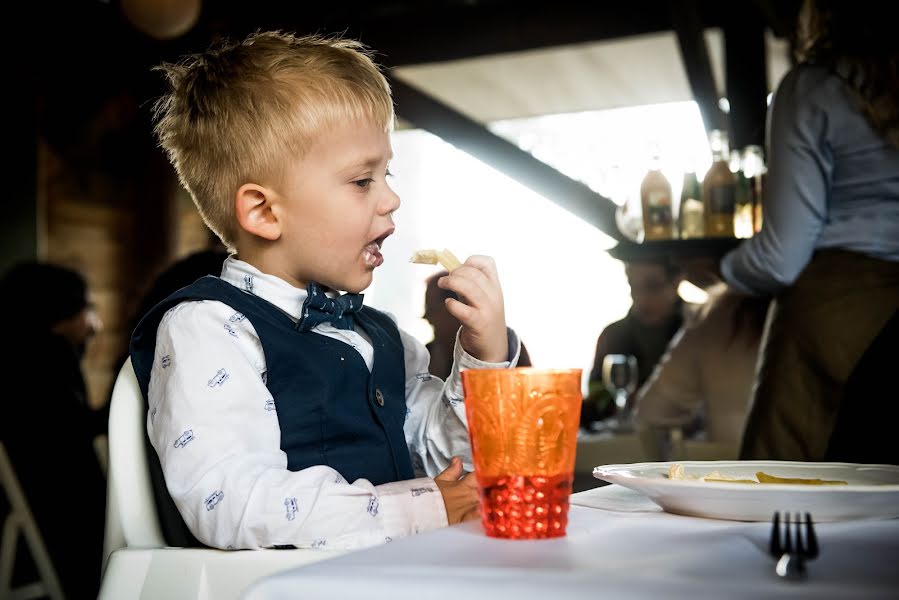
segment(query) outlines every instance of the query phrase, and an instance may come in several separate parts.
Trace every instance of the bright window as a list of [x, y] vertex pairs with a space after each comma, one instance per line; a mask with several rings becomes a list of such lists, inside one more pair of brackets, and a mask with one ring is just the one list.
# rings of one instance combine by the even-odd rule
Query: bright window
[[[615, 243], [608, 236], [541, 196], [425, 131], [413, 130], [394, 133], [393, 186], [404, 202], [395, 216], [398, 232], [384, 244], [385, 263], [378, 270], [365, 302], [395, 315], [401, 327], [425, 343], [433, 337], [429, 326], [422, 318], [425, 280], [436, 268], [407, 262], [414, 249], [447, 247], [463, 260], [470, 254], [487, 254], [496, 258], [505, 296], [507, 323], [521, 335], [536, 366], [584, 368], [586, 375], [592, 363], [596, 340], [603, 327], [625, 315], [631, 303], [622, 264], [604, 252]], [[683, 170], [692, 167], [702, 175], [711, 161], [696, 103], [685, 102], [624, 109], [548, 116], [495, 123], [490, 128], [561, 171], [619, 202], [633, 201], [654, 146], [660, 150], [664, 169], [677, 195]]]

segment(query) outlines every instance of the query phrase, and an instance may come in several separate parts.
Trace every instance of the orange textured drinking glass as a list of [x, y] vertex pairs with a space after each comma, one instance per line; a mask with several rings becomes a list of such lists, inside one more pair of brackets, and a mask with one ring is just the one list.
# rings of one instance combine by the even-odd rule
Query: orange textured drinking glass
[[522, 539], [552, 538], [565, 535], [568, 518], [569, 498], [572, 487], [577, 435], [582, 398], [580, 369], [551, 369], [518, 368], [466, 370], [461, 373], [476, 476], [481, 500], [482, 522], [487, 535], [492, 537]]

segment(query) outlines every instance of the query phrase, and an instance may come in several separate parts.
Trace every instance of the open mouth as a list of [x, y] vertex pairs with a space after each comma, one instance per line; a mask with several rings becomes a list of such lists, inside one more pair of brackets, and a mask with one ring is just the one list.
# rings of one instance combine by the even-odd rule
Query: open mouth
[[363, 251], [363, 257], [365, 264], [369, 267], [375, 268], [383, 264], [384, 260], [380, 250], [383, 243], [389, 235], [393, 233], [393, 228], [392, 228], [383, 234], [367, 244]]

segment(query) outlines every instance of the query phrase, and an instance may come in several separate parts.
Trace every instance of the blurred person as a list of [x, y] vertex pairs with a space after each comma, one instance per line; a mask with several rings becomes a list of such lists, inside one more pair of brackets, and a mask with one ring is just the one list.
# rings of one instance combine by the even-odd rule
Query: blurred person
[[224, 262], [229, 256], [229, 252], [223, 247], [192, 252], [176, 260], [166, 267], [157, 275], [152, 284], [143, 297], [135, 315], [134, 323], [135, 327], [140, 319], [156, 305], [171, 294], [184, 287], [207, 275], [219, 276], [221, 273]]
[[693, 320], [677, 333], [649, 379], [637, 393], [637, 421], [641, 429], [678, 427], [688, 434], [701, 436], [708, 441], [731, 448], [726, 457], [737, 456], [752, 393], [758, 350], [769, 302], [767, 298], [742, 296], [720, 286], [710, 292], [710, 298]]
[[95, 598], [99, 588], [105, 521], [106, 481], [95, 450], [94, 438], [107, 430], [108, 409], [94, 410], [90, 407], [80, 363], [89, 341], [103, 326], [91, 301], [85, 279], [74, 270], [48, 263], [26, 262], [12, 267], [0, 282], [0, 305], [6, 320], [5, 333], [11, 347], [2, 362], [4, 389], [0, 421], [0, 433], [65, 593], [68, 598]]
[[[899, 38], [894, 33], [899, 17], [898, 4], [866, 0], [805, 2], [800, 15], [799, 39], [800, 63], [785, 76], [773, 97], [768, 120], [768, 176], [764, 193], [762, 231], [723, 258], [720, 271], [729, 285], [740, 293], [775, 296], [768, 329], [763, 340], [757, 385], [741, 451], [741, 458], [816, 461], [823, 460], [844, 402], [863, 404], [871, 421], [880, 420], [888, 402], [862, 397], [845, 398], [846, 384], [858, 361], [899, 307]], [[861, 444], [871, 440], [863, 426], [854, 436]], [[892, 359], [899, 353], [899, 348], [892, 348]]]
[[[423, 317], [433, 327], [434, 339], [426, 345], [430, 357], [429, 370], [431, 374], [445, 380], [450, 377], [454, 360], [454, 350], [456, 343], [457, 334], [461, 326], [460, 321], [448, 311], [446, 305], [446, 299], [457, 299], [454, 292], [439, 287], [437, 283], [441, 277], [448, 275], [447, 271], [441, 271], [426, 279], [425, 306]], [[531, 366], [531, 361], [525, 346], [522, 342], [518, 364], [519, 368]]]
[[152, 281], [149, 287], [140, 299], [139, 304], [132, 315], [126, 328], [128, 338], [125, 344], [125, 352], [118, 358], [116, 374], [129, 356], [128, 343], [132, 333], [143, 317], [155, 306], [173, 293], [207, 275], [217, 276], [221, 274], [224, 261], [229, 257], [229, 252], [223, 247], [196, 251], [178, 259], [162, 269]]
[[665, 351], [671, 339], [683, 325], [690, 310], [678, 294], [678, 287], [683, 278], [680, 268], [666, 259], [651, 257], [645, 254], [634, 244], [623, 242], [610, 251], [611, 255], [624, 261], [626, 274], [633, 303], [626, 317], [607, 326], [601, 333], [597, 341], [593, 366], [589, 375], [588, 392], [582, 409], [581, 424], [586, 428], [591, 423], [612, 416], [615, 408], [612, 396], [603, 383], [603, 361], [606, 356], [612, 354], [633, 355], [637, 361], [638, 378], [637, 387], [643, 386]]

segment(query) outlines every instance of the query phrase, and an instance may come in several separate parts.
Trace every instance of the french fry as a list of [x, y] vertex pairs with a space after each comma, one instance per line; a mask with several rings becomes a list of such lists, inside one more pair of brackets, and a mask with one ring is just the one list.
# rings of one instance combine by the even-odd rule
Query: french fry
[[445, 268], [449, 273], [463, 264], [458, 260], [452, 252], [447, 249], [439, 250], [427, 249], [414, 252], [409, 262], [421, 264], [439, 264]]
[[758, 481], [747, 479], [741, 479], [728, 476], [715, 471], [703, 476], [693, 476], [686, 473], [683, 465], [679, 463], [675, 463], [669, 466], [668, 478], [672, 480], [694, 480], [706, 482], [748, 483], [757, 485]]
[[679, 463], [674, 463], [669, 466], [668, 479], [675, 480], [695, 480], [707, 482], [719, 482], [753, 484], [784, 484], [823, 485], [848, 485], [848, 482], [840, 480], [828, 480], [813, 478], [785, 478], [771, 475], [761, 471], [755, 473], [758, 480], [736, 478], [714, 471], [705, 475], [698, 476], [687, 474], [683, 465]]
[[438, 260], [442, 266], [450, 272], [459, 267], [462, 266], [462, 262], [450, 251], [447, 249], [437, 252]]
[[774, 476], [760, 471], [756, 473], [759, 482], [771, 484], [775, 483], [780, 484], [793, 484], [816, 485], [848, 485], [848, 481], [838, 480], [827, 480], [812, 478], [786, 478]]
[[437, 255], [437, 251], [429, 249], [427, 250], [421, 250], [415, 251], [410, 259], [410, 262], [421, 264], [437, 264], [438, 260]]

